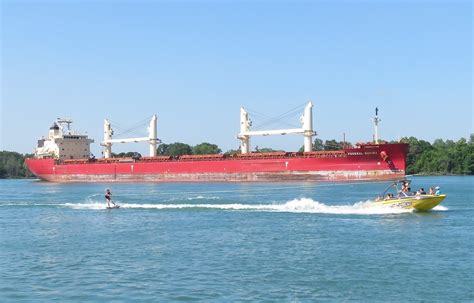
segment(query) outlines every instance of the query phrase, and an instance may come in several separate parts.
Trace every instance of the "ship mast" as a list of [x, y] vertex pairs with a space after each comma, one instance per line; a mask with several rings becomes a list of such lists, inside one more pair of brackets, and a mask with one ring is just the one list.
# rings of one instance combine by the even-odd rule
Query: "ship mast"
[[240, 113], [240, 133], [237, 138], [241, 140], [240, 149], [241, 147], [241, 153], [243, 154], [250, 153], [250, 135], [244, 134], [250, 131], [250, 127], [252, 124], [251, 120], [249, 119], [248, 112], [242, 107], [241, 106]]
[[374, 124], [374, 142], [375, 144], [379, 144], [378, 129], [378, 124], [381, 120], [378, 116], [378, 109], [376, 106], [375, 111], [375, 116], [373, 120]]
[[57, 118], [57, 122], [60, 126], [61, 124], [61, 130], [64, 131], [63, 123], [64, 124], [68, 125], [67, 126], [68, 133], [70, 134], [71, 132], [70, 126], [73, 122], [73, 120], [69, 118]]
[[155, 157], [157, 154], [157, 145], [160, 141], [157, 137], [157, 116], [153, 115], [148, 128], [148, 137], [133, 138], [119, 139], [112, 139], [113, 134], [113, 130], [110, 123], [106, 118], [104, 121], [104, 139], [101, 145], [104, 146], [104, 158], [110, 158], [112, 155], [112, 144], [117, 143], [148, 142], [150, 146], [149, 147], [149, 151], [150, 157]]
[[237, 138], [241, 140], [241, 153], [243, 154], [250, 153], [250, 137], [253, 136], [284, 135], [289, 134], [303, 134], [304, 138], [304, 151], [308, 152], [312, 151], [312, 137], [317, 134], [313, 131], [312, 118], [312, 109], [313, 105], [311, 101], [305, 107], [303, 116], [299, 119], [302, 124], [302, 128], [292, 129], [269, 130], [259, 131], [250, 131], [250, 127], [252, 124], [247, 113], [244, 108], [241, 108], [240, 117], [240, 125], [241, 123], [240, 132], [237, 137]]

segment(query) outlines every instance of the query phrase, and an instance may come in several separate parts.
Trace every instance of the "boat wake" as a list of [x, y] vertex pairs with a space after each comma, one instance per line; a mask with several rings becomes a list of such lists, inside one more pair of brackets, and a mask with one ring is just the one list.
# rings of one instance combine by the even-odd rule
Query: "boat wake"
[[[146, 203], [148, 204], [128, 203], [119, 203], [122, 209], [153, 209], [162, 210], [185, 209], [211, 209], [237, 211], [281, 212], [298, 213], [340, 214], [349, 215], [365, 215], [409, 213], [414, 210], [394, 208], [383, 206], [374, 206], [371, 201], [359, 202], [352, 205], [327, 205], [313, 200], [309, 198], [302, 198], [292, 200], [282, 204], [242, 204], [238, 203], [218, 204], [196, 204], [192, 203], [174, 204]], [[78, 203], [80, 204], [68, 203], [62, 204], [62, 206], [77, 209], [88, 209], [95, 210], [106, 209], [105, 203], [91, 202], [89, 203]], [[438, 206], [433, 210], [448, 210], [442, 206]]]
[[435, 207], [431, 210], [442, 211], [447, 211], [448, 209], [447, 207], [440, 205], [439, 205]]
[[205, 200], [203, 199], [212, 200], [217, 200], [221, 198], [217, 196], [206, 197], [201, 195], [198, 196], [194, 197], [188, 197], [187, 200]]

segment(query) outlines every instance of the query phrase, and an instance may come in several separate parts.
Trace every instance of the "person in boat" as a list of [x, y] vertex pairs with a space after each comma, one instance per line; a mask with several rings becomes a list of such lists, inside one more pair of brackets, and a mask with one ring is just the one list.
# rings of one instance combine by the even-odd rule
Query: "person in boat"
[[430, 195], [434, 195], [435, 192], [433, 187], [430, 187], [429, 192]]
[[437, 186], [435, 188], [436, 192], [435, 190], [435, 195], [437, 196], [441, 194], [440, 188], [441, 187]]
[[426, 193], [424, 189], [425, 188], [420, 188], [416, 193], [415, 195], [418, 196], [427, 194]]
[[110, 209], [111, 197], [112, 195], [110, 189], [107, 189], [105, 194], [106, 204], [107, 202], [107, 207], [109, 207]]
[[409, 187], [409, 183], [405, 181], [402, 183], [402, 187], [400, 191], [399, 193], [398, 191], [398, 197], [405, 197], [411, 194], [410, 192], [411, 188]]
[[389, 193], [388, 193], [385, 198], [385, 200], [388, 200], [393, 198], [393, 194]]
[[403, 182], [401, 191], [404, 193], [406, 193], [410, 192], [411, 189], [410, 188], [408, 184], [408, 182]]

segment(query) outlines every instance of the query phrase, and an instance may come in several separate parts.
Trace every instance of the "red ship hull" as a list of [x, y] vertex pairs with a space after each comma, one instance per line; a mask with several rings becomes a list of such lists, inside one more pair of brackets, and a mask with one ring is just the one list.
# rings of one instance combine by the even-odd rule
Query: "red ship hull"
[[27, 159], [26, 164], [32, 173], [43, 180], [62, 183], [67, 182], [164, 182], [168, 181], [183, 182], [220, 182], [233, 181], [237, 182], [270, 181], [317, 181], [388, 180], [397, 179], [405, 175], [407, 144], [382, 144], [378, 145], [366, 144], [357, 148], [345, 149], [341, 151], [333, 151], [302, 153], [277, 153], [242, 155], [230, 157], [220, 155], [184, 156], [175, 159], [162, 157], [137, 159], [125, 158], [120, 158], [93, 160], [68, 160], [61, 162], [54, 159]]

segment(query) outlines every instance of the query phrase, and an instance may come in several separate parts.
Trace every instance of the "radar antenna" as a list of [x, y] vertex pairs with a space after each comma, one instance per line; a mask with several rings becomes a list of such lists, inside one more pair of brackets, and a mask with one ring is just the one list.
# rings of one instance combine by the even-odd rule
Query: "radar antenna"
[[378, 107], [376, 107], [375, 110], [375, 116], [373, 120], [374, 124], [374, 142], [375, 144], [379, 144], [378, 131], [378, 124], [381, 120], [378, 116]]
[[71, 131], [70, 126], [73, 122], [73, 120], [69, 118], [57, 118], [57, 123], [61, 125], [62, 128], [64, 123], [65, 124], [67, 125], [67, 129], [70, 134]]

